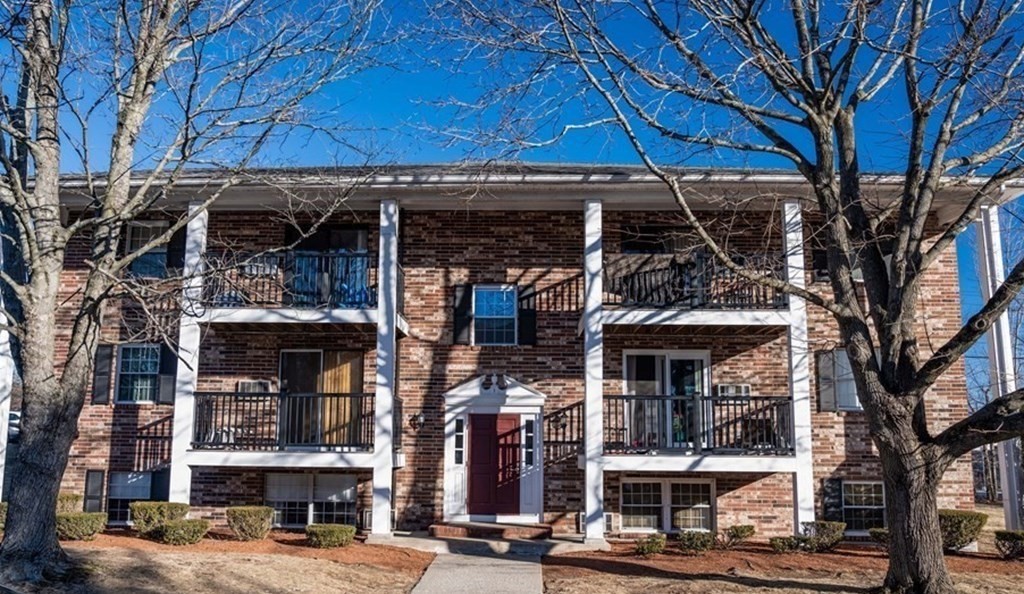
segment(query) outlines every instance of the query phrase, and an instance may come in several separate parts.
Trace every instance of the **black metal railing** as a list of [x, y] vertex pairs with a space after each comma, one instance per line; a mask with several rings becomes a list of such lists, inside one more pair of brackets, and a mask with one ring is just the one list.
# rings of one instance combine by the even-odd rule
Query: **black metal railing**
[[252, 255], [230, 254], [208, 254], [206, 258], [203, 292], [203, 302], [207, 307], [228, 308], [267, 307], [287, 307], [307, 309], [324, 308], [376, 308], [378, 297], [377, 256], [365, 253], [337, 253], [306, 251], [288, 251], [286, 252]]
[[611, 454], [669, 452], [717, 454], [753, 454], [788, 455], [793, 453], [792, 399], [786, 397], [764, 396], [711, 396], [614, 395], [604, 397], [604, 426], [605, 452]]
[[321, 448], [354, 451], [372, 451], [374, 439], [374, 395], [369, 393], [335, 394], [251, 393], [205, 393], [195, 393], [195, 404], [192, 445], [194, 449], [209, 449], [263, 451], [297, 448]]
[[397, 451], [402, 449], [403, 439], [404, 417], [404, 404], [402, 398], [396, 395], [394, 399], [392, 422], [393, 439], [393, 449]]
[[[747, 279], [728, 269], [713, 257], [702, 253], [689, 256], [624, 254], [610, 254], [606, 259], [604, 271], [604, 304], [617, 306], [692, 309], [780, 309], [788, 306], [787, 295], [781, 291]], [[784, 261], [780, 254], [734, 255], [732, 259], [749, 271], [771, 278], [784, 279]]]

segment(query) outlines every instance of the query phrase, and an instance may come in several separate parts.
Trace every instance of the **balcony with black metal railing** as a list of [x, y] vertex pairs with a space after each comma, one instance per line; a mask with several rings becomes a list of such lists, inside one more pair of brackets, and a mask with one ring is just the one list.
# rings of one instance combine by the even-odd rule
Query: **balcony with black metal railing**
[[194, 410], [192, 444], [194, 450], [266, 451], [299, 450], [368, 452], [373, 450], [374, 440], [375, 396], [371, 393], [333, 394], [203, 392], [194, 394]]
[[793, 400], [786, 396], [727, 396], [605, 395], [604, 400], [604, 454], [756, 455], [791, 456], [794, 452]]
[[[629, 308], [700, 310], [779, 310], [788, 308], [788, 300], [785, 293], [750, 280], [729, 269], [712, 256], [703, 252], [689, 254], [606, 254], [603, 274], [604, 306]], [[750, 271], [770, 278], [785, 279], [785, 263], [781, 254], [763, 253], [759, 254], [731, 254], [733, 261]]]

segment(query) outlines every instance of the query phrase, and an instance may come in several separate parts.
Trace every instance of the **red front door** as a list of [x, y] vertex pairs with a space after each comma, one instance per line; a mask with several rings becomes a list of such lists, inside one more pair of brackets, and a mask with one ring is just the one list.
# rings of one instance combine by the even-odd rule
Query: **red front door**
[[469, 423], [469, 451], [468, 512], [475, 515], [519, 514], [520, 454], [520, 423], [518, 415], [490, 415], [472, 414]]

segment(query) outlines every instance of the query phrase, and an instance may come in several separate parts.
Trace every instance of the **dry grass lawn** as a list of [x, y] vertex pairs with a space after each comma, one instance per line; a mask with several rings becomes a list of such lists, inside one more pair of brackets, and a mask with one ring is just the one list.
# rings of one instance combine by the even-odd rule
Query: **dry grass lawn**
[[66, 550], [82, 567], [71, 579], [30, 589], [18, 588], [27, 594], [236, 594], [261, 592], [286, 594], [357, 593], [369, 592], [402, 593], [411, 591], [433, 558], [432, 554], [398, 548], [357, 543], [343, 549], [319, 550], [306, 547], [303, 535], [278, 533], [270, 540], [246, 543], [208, 538], [195, 546], [175, 547], [161, 545], [125, 534], [104, 534], [92, 543], [67, 543]]

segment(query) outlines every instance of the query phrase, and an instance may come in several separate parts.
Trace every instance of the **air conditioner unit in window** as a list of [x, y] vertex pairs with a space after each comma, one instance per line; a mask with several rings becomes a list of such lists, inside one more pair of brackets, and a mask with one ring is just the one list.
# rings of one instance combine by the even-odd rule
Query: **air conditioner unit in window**
[[[367, 531], [372, 529], [372, 525], [373, 509], [364, 509], [362, 512], [362, 516], [361, 525], [358, 527], [362, 530]], [[392, 509], [391, 512], [391, 526], [392, 530], [397, 530], [397, 515], [396, 510]]]
[[269, 393], [271, 390], [271, 382], [268, 380], [240, 380], [237, 384], [237, 391], [241, 393]]
[[717, 395], [720, 397], [749, 397], [751, 394], [751, 384], [719, 384], [717, 387]]
[[[619, 519], [618, 514], [609, 512], [604, 513], [604, 527], [605, 533], [616, 533], [619, 529]], [[577, 516], [577, 533], [585, 533], [586, 527], [586, 512], [579, 512]]]

